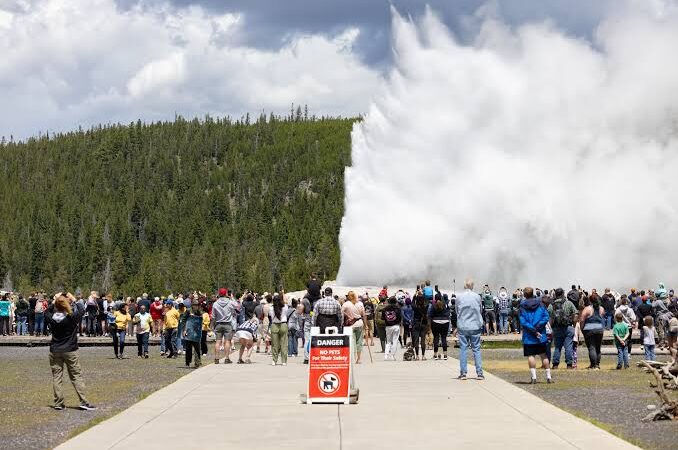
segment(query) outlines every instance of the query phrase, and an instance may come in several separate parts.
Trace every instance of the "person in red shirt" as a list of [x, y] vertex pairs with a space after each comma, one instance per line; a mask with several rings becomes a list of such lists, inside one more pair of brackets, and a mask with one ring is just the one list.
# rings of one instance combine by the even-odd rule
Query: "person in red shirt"
[[155, 336], [162, 336], [163, 320], [163, 305], [161, 300], [159, 297], [155, 297], [153, 302], [150, 307], [150, 312], [153, 323], [153, 331]]

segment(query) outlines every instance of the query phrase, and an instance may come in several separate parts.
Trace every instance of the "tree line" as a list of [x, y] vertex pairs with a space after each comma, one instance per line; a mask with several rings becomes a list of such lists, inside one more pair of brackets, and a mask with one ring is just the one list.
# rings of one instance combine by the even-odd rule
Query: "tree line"
[[40, 289], [53, 292], [63, 289], [93, 289], [118, 295], [135, 295], [143, 291], [158, 293], [213, 289], [219, 286], [265, 290], [302, 288], [309, 272], [314, 271], [325, 279], [334, 277], [339, 266], [338, 234], [343, 211], [344, 169], [350, 162], [350, 134], [355, 118], [311, 118], [299, 108], [287, 116], [263, 115], [251, 122], [249, 115], [239, 120], [208, 117], [192, 120], [176, 117], [174, 121], [98, 126], [88, 130], [36, 137], [20, 142], [1, 140], [0, 149], [0, 284], [24, 292]]

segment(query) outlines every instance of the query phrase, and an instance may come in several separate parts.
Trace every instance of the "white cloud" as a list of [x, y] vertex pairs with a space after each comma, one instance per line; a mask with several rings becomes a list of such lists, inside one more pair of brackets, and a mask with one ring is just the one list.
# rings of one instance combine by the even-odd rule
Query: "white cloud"
[[0, 109], [0, 135], [26, 137], [45, 130], [65, 130], [107, 122], [166, 119], [177, 113], [189, 116], [209, 114], [240, 116], [246, 112], [286, 112], [291, 104], [307, 104], [318, 113], [351, 115], [366, 111], [370, 95], [379, 83], [380, 75], [362, 63], [351, 48], [360, 31], [350, 27], [334, 37], [315, 35], [298, 35], [277, 51], [256, 49], [238, 44], [246, 30], [246, 18], [236, 14], [212, 14], [200, 7], [179, 8], [166, 4], [140, 6], [124, 11], [117, 8], [114, 0], [35, 0], [0, 4], [0, 88], [4, 94]]

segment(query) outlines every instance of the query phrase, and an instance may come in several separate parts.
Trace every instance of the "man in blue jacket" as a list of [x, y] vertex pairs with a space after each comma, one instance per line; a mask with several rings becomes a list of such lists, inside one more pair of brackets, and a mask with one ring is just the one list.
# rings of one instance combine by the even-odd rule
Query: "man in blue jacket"
[[534, 290], [530, 286], [523, 289], [524, 300], [520, 304], [520, 319], [522, 330], [522, 340], [524, 351], [524, 356], [528, 357], [528, 363], [531, 375], [531, 384], [536, 384], [536, 363], [535, 356], [539, 355], [542, 361], [542, 366], [545, 370], [548, 384], [552, 383], [550, 364], [547, 354], [547, 342], [546, 325], [549, 321], [549, 316], [548, 312], [541, 301], [534, 297]]

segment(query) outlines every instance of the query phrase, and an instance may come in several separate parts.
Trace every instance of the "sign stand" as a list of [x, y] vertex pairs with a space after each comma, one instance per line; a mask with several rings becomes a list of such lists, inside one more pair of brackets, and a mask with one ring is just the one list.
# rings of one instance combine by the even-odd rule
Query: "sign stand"
[[355, 386], [352, 369], [354, 344], [351, 327], [345, 327], [340, 334], [336, 327], [326, 327], [326, 333], [321, 334], [319, 327], [312, 327], [310, 339], [309, 370], [306, 396], [301, 398], [303, 404], [342, 404], [357, 403], [359, 391]]

